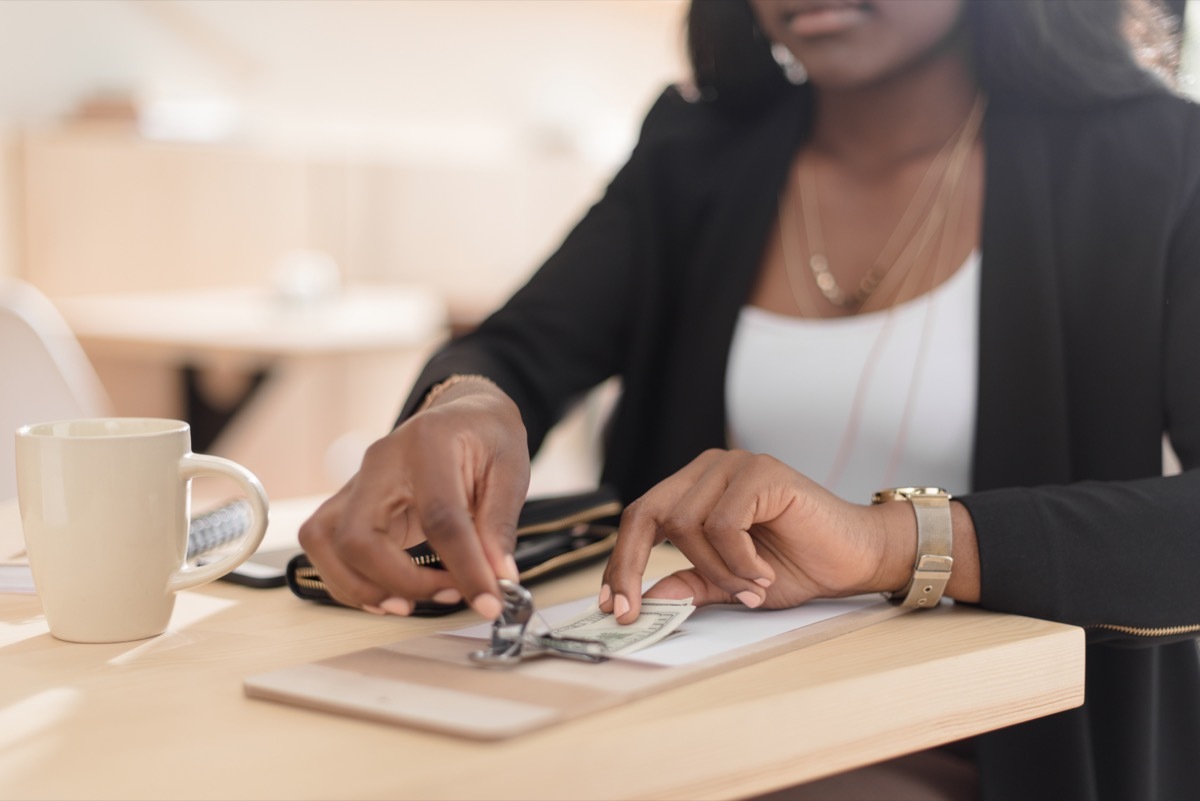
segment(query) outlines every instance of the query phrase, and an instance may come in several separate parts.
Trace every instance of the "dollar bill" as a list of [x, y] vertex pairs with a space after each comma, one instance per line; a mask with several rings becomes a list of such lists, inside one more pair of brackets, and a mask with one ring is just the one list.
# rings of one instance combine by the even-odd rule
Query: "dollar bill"
[[607, 654], [613, 656], [626, 655], [655, 644], [673, 634], [695, 609], [692, 598], [681, 600], [659, 599], [643, 599], [640, 614], [635, 622], [624, 625], [618, 623], [614, 615], [605, 613], [594, 607], [567, 621], [558, 625], [551, 630], [551, 635], [597, 641], [603, 644]]

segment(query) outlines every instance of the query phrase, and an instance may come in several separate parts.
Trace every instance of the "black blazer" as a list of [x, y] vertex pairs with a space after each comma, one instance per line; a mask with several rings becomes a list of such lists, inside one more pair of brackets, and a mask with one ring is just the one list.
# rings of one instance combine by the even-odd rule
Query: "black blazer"
[[[1081, 708], [979, 738], [979, 761], [988, 798], [1200, 798], [1200, 671], [1195, 638], [1200, 632], [1200, 350], [1200, 109], [1177, 97], [1161, 94], [1084, 110], [1050, 111], [990, 105], [985, 117], [986, 181], [983, 227], [977, 425], [973, 449], [973, 493], [962, 498], [978, 528], [984, 608], [1079, 624], [1088, 629], [1087, 703]], [[623, 390], [608, 432], [603, 476], [629, 501], [706, 449], [725, 446], [724, 369], [736, 318], [752, 287], [788, 166], [808, 127], [806, 88], [755, 118], [737, 121], [668, 89], [650, 111], [635, 151], [599, 201], [525, 287], [475, 331], [443, 348], [426, 366], [401, 416], [409, 415], [432, 384], [452, 373], [486, 373], [512, 396], [522, 411], [533, 450], [575, 397], [610, 376], [621, 376]], [[1161, 437], [1167, 431], [1186, 471], [1179, 477], [1161, 478]]]

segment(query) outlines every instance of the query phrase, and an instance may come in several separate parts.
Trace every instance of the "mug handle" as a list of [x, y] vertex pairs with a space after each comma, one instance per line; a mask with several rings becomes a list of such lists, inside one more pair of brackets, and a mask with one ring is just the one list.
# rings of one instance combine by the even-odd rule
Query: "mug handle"
[[257, 550], [266, 532], [268, 515], [268, 501], [266, 493], [259, 480], [247, 469], [233, 461], [220, 457], [203, 454], [188, 453], [181, 457], [179, 465], [180, 478], [185, 482], [200, 475], [217, 474], [229, 477], [243, 487], [251, 507], [252, 517], [249, 529], [236, 550], [218, 560], [202, 566], [177, 570], [169, 579], [168, 590], [174, 592], [191, 588], [210, 582], [223, 576], [244, 562]]

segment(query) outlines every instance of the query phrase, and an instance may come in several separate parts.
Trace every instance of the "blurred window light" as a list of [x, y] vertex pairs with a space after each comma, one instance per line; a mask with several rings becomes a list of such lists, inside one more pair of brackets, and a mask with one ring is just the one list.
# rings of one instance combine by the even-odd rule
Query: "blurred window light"
[[234, 102], [218, 97], [203, 98], [184, 98], [151, 100], [141, 104], [138, 110], [138, 132], [146, 139], [164, 141], [200, 143], [221, 142], [232, 138], [239, 132], [241, 121], [240, 110]]
[[1185, 8], [1179, 86], [1184, 93], [1193, 98], [1200, 99], [1200, 53], [1200, 0], [1188, 0]]

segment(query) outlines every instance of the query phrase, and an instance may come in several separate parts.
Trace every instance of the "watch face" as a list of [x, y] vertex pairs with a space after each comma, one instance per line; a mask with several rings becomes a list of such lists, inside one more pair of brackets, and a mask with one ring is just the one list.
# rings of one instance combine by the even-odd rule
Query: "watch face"
[[916, 497], [932, 497], [951, 498], [950, 494], [944, 489], [937, 487], [899, 487], [877, 491], [872, 498], [872, 503], [876, 504], [891, 501], [909, 500]]

